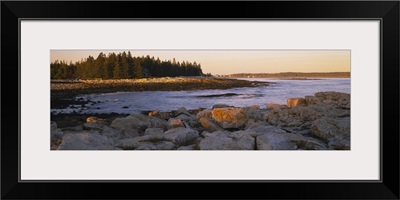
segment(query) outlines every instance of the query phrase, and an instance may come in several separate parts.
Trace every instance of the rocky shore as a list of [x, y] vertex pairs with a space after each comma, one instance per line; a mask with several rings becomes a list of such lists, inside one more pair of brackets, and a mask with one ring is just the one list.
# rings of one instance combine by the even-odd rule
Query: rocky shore
[[66, 118], [60, 118], [51, 122], [51, 142], [50, 149], [55, 150], [350, 150], [350, 95], [345, 93], [331, 92], [320, 92], [312, 96], [288, 99], [286, 105], [275, 104], [271, 103], [260, 109], [260, 106], [236, 107], [220, 104], [215, 105], [211, 108], [200, 108], [196, 110], [188, 110], [183, 107], [171, 112], [148, 111], [139, 114], [102, 116], [80, 116], [81, 120], [70, 123], [63, 122]]
[[93, 93], [102, 92], [100, 93], [123, 91], [177, 91], [184, 90], [219, 89], [226, 89], [238, 87], [250, 87], [269, 86], [268, 82], [251, 81], [234, 79], [207, 77], [164, 77], [162, 78], [153, 78], [131, 79], [114, 79], [104, 80], [100, 79], [90, 80], [53, 80], [51, 83], [51, 91], [56, 93], [62, 91], [76, 93], [74, 92], [79, 92], [79, 94]]

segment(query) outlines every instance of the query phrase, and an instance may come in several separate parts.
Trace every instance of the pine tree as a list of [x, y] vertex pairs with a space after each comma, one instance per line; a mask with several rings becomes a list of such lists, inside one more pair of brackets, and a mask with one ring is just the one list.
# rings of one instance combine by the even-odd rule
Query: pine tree
[[125, 51], [121, 54], [120, 67], [120, 78], [128, 78], [128, 73], [129, 69], [128, 68], [127, 55]]
[[131, 78], [133, 77], [133, 59], [132, 55], [130, 51], [128, 51], [127, 59], [128, 65], [128, 77]]
[[137, 58], [135, 60], [134, 58], [133, 69], [133, 77], [136, 78], [143, 78], [143, 72], [140, 60], [141, 59]]
[[106, 57], [104, 53], [103, 55], [102, 51], [98, 56], [95, 61], [95, 67], [96, 69], [95, 78], [105, 78], [106, 76], [106, 69], [105, 71], [106, 67], [106, 61], [105, 63]]
[[113, 77], [114, 79], [118, 79], [120, 78], [120, 74], [121, 70], [120, 71], [119, 59], [117, 55], [115, 58], [113, 68], [114, 66], [113, 73]]

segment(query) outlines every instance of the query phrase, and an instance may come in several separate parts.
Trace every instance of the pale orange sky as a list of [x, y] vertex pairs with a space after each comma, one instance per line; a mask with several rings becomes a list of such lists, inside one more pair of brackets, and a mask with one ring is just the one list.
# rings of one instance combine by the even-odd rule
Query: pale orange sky
[[[221, 74], [219, 75], [238, 73], [267, 73], [290, 72], [350, 72], [350, 50], [200, 50], [130, 50], [133, 56], [144, 56], [148, 55], [158, 57], [162, 60], [171, 60], [174, 58], [180, 62], [185, 61], [201, 63], [203, 73], [210, 73], [214, 75]], [[50, 54], [51, 62], [58, 60], [70, 61], [74, 62], [86, 58], [90, 55], [96, 58], [100, 52], [107, 54], [113, 52], [118, 53], [123, 51], [117, 50], [106, 50], [102, 51], [86, 50], [51, 50]]]

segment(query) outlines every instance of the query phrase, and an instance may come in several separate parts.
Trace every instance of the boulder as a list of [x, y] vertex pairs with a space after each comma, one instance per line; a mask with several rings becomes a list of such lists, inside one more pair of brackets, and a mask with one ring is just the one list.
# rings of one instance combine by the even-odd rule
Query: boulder
[[303, 98], [290, 98], [288, 99], [287, 100], [287, 104], [288, 108], [292, 108], [298, 106], [303, 106], [307, 105], [306, 102], [307, 101]]
[[267, 110], [259, 110], [261, 109], [257, 110], [249, 109], [247, 110], [246, 111], [246, 116], [247, 120], [252, 119], [257, 122], [258, 121], [266, 121], [267, 117], [269, 113], [269, 111]]
[[294, 107], [295, 108], [285, 109], [277, 109], [273, 110], [268, 114], [267, 119], [268, 122], [273, 125], [280, 126], [287, 126], [290, 124], [296, 124], [296, 123], [300, 125], [303, 123], [305, 123], [300, 119], [300, 115], [301, 109], [302, 108], [304, 107]]
[[320, 98], [324, 100], [327, 99], [329, 99], [333, 101], [350, 101], [350, 94], [346, 93], [338, 92], [329, 91], [327, 92], [318, 92], [313, 96]]
[[102, 130], [105, 125], [104, 123], [92, 122], [87, 122], [89, 123], [85, 123], [81, 126], [83, 126], [83, 129], [88, 130]]
[[200, 149], [203, 150], [254, 150], [255, 148], [255, 138], [250, 135], [245, 133], [241, 133], [239, 132], [233, 133], [226, 131], [215, 131], [217, 132], [209, 133], [203, 133], [206, 137], [202, 139], [199, 145]]
[[334, 118], [339, 117], [349, 117], [350, 115], [350, 109], [340, 108], [338, 106], [331, 104], [321, 104], [323, 103], [319, 104], [309, 105], [308, 108], [312, 109], [317, 112], [319, 112], [322, 116]]
[[311, 129], [312, 134], [316, 136], [317, 137], [329, 142], [329, 146], [333, 149], [350, 149], [350, 117], [338, 118], [329, 118], [325, 117], [314, 121], [312, 124]]
[[300, 120], [305, 121], [313, 121], [320, 118], [321, 117], [323, 116], [318, 112], [314, 110], [309, 107], [299, 107], [300, 111]]
[[171, 140], [171, 141], [180, 146], [186, 146], [194, 143], [198, 137], [199, 135], [197, 131], [191, 129], [179, 127], [180, 128], [175, 128], [168, 131], [164, 133], [164, 138]]
[[230, 107], [232, 108], [216, 108], [212, 110], [212, 116], [215, 121], [223, 128], [225, 129], [232, 128], [237, 128], [241, 127], [245, 124], [247, 115], [246, 114], [245, 110], [241, 108], [236, 108]]
[[169, 124], [167, 121], [156, 117], [148, 117], [146, 121], [146, 126], [150, 128], [162, 128], [164, 130], [168, 130]]
[[179, 119], [174, 119], [172, 118], [168, 120], [169, 125], [168, 129], [171, 129], [181, 127], [185, 127], [184, 123]]
[[169, 125], [168, 122], [162, 119], [155, 117], [149, 117], [145, 115], [139, 114], [134, 114], [128, 116], [124, 118], [118, 118], [113, 121], [110, 126], [117, 129], [122, 130], [136, 130], [140, 133], [144, 132], [146, 128], [162, 128], [167, 131]]
[[181, 114], [177, 116], [173, 119], [178, 119], [182, 121], [188, 122], [192, 121], [196, 121], [196, 117], [193, 115], [189, 115]]
[[103, 135], [110, 138], [123, 138], [123, 131], [112, 128], [107, 126], [103, 126], [102, 130], [101, 135]]
[[165, 133], [163, 132], [165, 131], [161, 128], [147, 128], [144, 133], [144, 135], [157, 135]]
[[267, 103], [266, 109], [270, 110], [277, 109], [284, 109], [288, 108], [288, 106], [283, 104], [281, 104], [269, 103], [268, 105]]
[[278, 127], [269, 125], [253, 125], [255, 126], [250, 126], [247, 130], [246, 128], [246, 132], [252, 132], [256, 134], [256, 136], [262, 135], [265, 134], [273, 134], [271, 133], [279, 134], [286, 133], [286, 131]]
[[182, 107], [180, 108], [175, 112], [175, 116], [182, 115], [182, 114], [185, 115], [189, 116], [192, 114], [188, 113], [190, 112], [185, 109], [187, 108]]
[[206, 109], [201, 111], [196, 115], [197, 120], [199, 120], [201, 118], [211, 119], [212, 117], [212, 110], [210, 109]]
[[69, 133], [65, 135], [62, 139], [62, 143], [58, 146], [57, 150], [111, 150], [115, 149], [113, 140], [105, 136], [103, 136], [95, 132], [83, 132], [81, 133], [72, 133], [74, 134]]
[[326, 149], [326, 145], [323, 142], [313, 138], [303, 136], [290, 133], [268, 133], [257, 136], [256, 140], [257, 146], [257, 150], [295, 150], [299, 149], [308, 150], [322, 150]]
[[140, 142], [137, 139], [133, 138], [126, 138], [128, 139], [123, 139], [115, 142], [115, 146], [124, 150], [134, 150], [140, 146]]
[[204, 118], [200, 118], [199, 121], [202, 126], [206, 131], [211, 132], [218, 131], [222, 131], [225, 130], [221, 128], [217, 123], [210, 119]]
[[138, 134], [140, 133], [136, 130], [123, 130], [125, 131], [121, 131], [121, 134], [119, 138], [133, 138], [138, 137], [142, 134]]
[[[154, 134], [150, 135], [147, 135], [133, 138], [129, 138], [121, 139], [115, 142], [115, 146], [125, 150], [134, 150], [138, 148], [142, 145], [146, 143], [146, 144], [152, 145], [155, 143], [163, 141], [166, 141], [166, 139], [164, 139], [163, 134]], [[142, 149], [143, 150], [144, 146]]]
[[163, 141], [153, 144], [155, 145], [157, 150], [173, 150], [177, 147], [176, 146], [174, 143], [167, 141]]
[[148, 127], [146, 121], [144, 121], [138, 117], [132, 116], [131, 115], [124, 118], [118, 118], [112, 121], [110, 127], [112, 127], [119, 130], [137, 130], [142, 132]]
[[306, 104], [309, 105], [317, 104], [321, 102], [320, 98], [313, 96], [305, 96]]
[[324, 104], [327, 104], [334, 105], [338, 108], [345, 109], [350, 109], [350, 103], [351, 97], [350, 99], [350, 94], [346, 93], [336, 92], [328, 91], [330, 92], [319, 92], [314, 95], [315, 97], [319, 98], [319, 101]]
[[268, 123], [267, 122], [263, 120], [249, 119], [247, 121], [244, 129], [246, 130], [253, 126], [262, 125], [268, 125]]

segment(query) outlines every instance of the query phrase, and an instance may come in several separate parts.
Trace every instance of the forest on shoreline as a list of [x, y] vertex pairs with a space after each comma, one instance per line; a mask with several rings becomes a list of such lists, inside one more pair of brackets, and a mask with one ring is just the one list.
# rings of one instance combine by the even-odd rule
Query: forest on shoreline
[[130, 51], [126, 52], [118, 53], [120, 54], [110, 53], [107, 55], [101, 52], [96, 58], [90, 56], [75, 63], [56, 60], [50, 64], [51, 72], [51, 79], [92, 79], [96, 78], [107, 79], [124, 79], [133, 78], [156, 77], [166, 77], [189, 76], [200, 76], [204, 75], [202, 71], [200, 63], [185, 61], [180, 62], [175, 60], [166, 60], [162, 61], [158, 58], [150, 57], [150, 55], [139, 57], [133, 57]]

